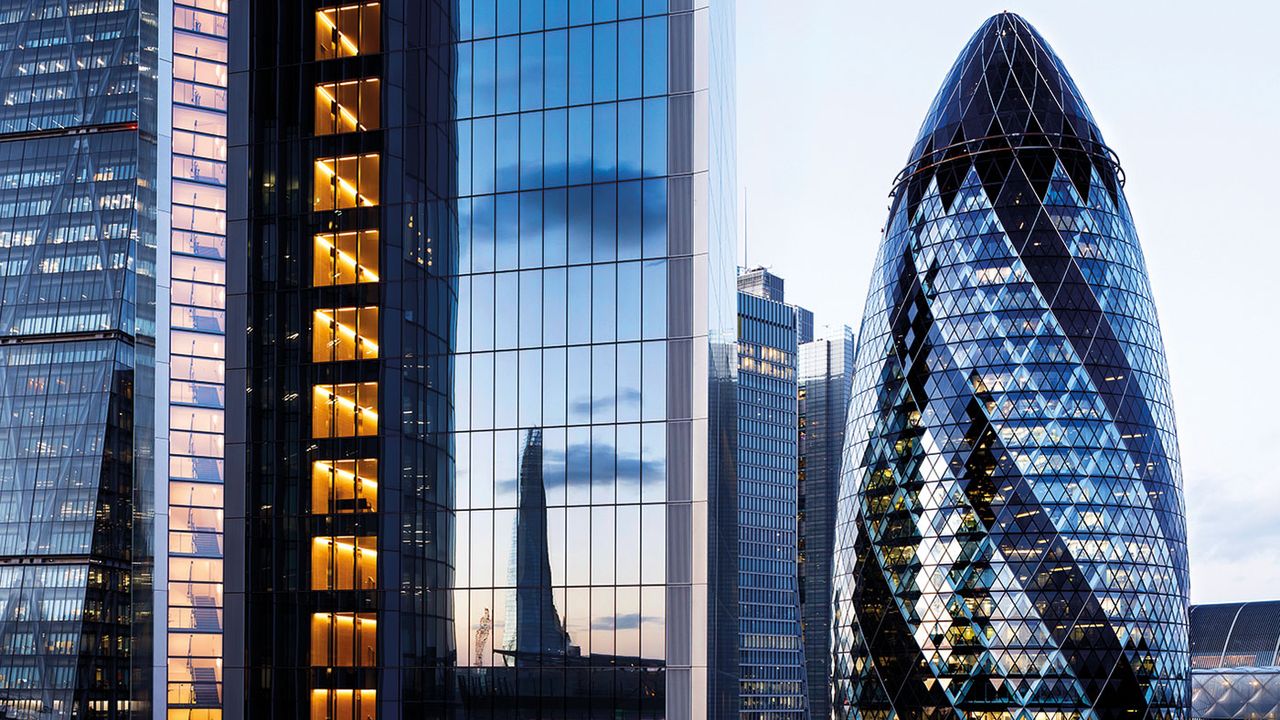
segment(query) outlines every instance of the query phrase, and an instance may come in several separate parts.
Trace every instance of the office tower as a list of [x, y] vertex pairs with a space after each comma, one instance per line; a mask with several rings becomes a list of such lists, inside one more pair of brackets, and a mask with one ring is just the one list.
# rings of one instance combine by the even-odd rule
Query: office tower
[[798, 490], [797, 485], [797, 323], [800, 309], [785, 303], [783, 280], [761, 268], [738, 276], [738, 548], [739, 586], [740, 718], [807, 718], [806, 672], [798, 586], [797, 547]]
[[[454, 443], [457, 467], [454, 622], [460, 708], [467, 718], [731, 717], [737, 710], [737, 599], [734, 393], [735, 352], [732, 4], [682, 1], [544, 2], [466, 2], [459, 17], [457, 95], [459, 256]], [[533, 489], [538, 452], [543, 494]], [[546, 552], [550, 591], [540, 568]], [[545, 513], [545, 530], [532, 518]]]
[[158, 715], [173, 720], [213, 720], [220, 716], [222, 685], [222, 586], [225, 570], [222, 560], [223, 461], [226, 242], [227, 0], [178, 0], [161, 5], [161, 33], [169, 28], [166, 18], [172, 17], [172, 64], [160, 68], [172, 70], [172, 93], [161, 93], [159, 104], [162, 125], [171, 119], [171, 133], [161, 131], [161, 147], [171, 150], [171, 205], [159, 216], [162, 228], [168, 219], [169, 277], [161, 276], [161, 301], [169, 293], [169, 355], [157, 359], [159, 374], [170, 378], [164, 416], [169, 433], [167, 473], [159, 452], [157, 468], [162, 484], [167, 477], [167, 513], [162, 499], [157, 519], [160, 547], [168, 547], [168, 563], [156, 568], [157, 606], [169, 609], [156, 615], [167, 620], [167, 638], [156, 646], [165, 674], [156, 680]]
[[927, 116], [906, 168], [897, 179], [859, 339], [837, 524], [835, 710], [841, 718], [976, 716], [1031, 718], [1186, 718], [1189, 699], [1186, 530], [1178, 451], [1165, 357], [1143, 257], [1123, 191], [1123, 175], [1072, 79], [1044, 39], [1021, 18], [1005, 12], [988, 20], [963, 50]]
[[829, 716], [831, 689], [831, 633], [832, 625], [831, 580], [836, 511], [846, 418], [852, 385], [854, 350], [854, 336], [848, 325], [825, 329], [817, 339], [800, 344], [798, 350], [798, 575], [810, 714], [816, 718]]
[[1273, 717], [1280, 713], [1280, 601], [1193, 605], [1190, 610], [1190, 652], [1192, 675], [1191, 717], [1197, 720], [1238, 720]]
[[232, 188], [228, 201], [228, 271], [227, 420], [224, 717], [329, 720], [441, 717], [449, 694], [451, 557], [450, 359], [456, 304], [450, 273], [456, 262], [454, 79], [456, 18], [451, 5], [407, 0], [345, 2], [234, 0], [229, 7], [229, 177], [248, 179]]
[[766, 267], [754, 267], [741, 270], [737, 277], [737, 287], [739, 292], [779, 303], [783, 302], [785, 295], [785, 280], [781, 277], [770, 272]]
[[157, 420], [156, 374], [166, 321], [157, 315], [157, 187], [167, 187], [167, 159], [159, 162], [157, 3], [120, 0], [114, 3], [0, 4], [0, 179], [0, 390], [0, 694], [0, 717], [139, 718], [149, 713], [155, 669], [154, 599]]

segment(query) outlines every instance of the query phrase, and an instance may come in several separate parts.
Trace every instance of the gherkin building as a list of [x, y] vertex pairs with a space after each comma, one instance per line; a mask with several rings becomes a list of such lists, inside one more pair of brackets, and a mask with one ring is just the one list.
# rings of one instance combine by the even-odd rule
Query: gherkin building
[[1026, 20], [1007, 12], [989, 19], [969, 42], [941, 87], [893, 190], [890, 213], [870, 285], [857, 355], [841, 485], [834, 584], [833, 703], [837, 718], [980, 718], [984, 720], [1183, 719], [1189, 711], [1188, 570], [1181, 477], [1166, 360], [1144, 261], [1123, 191], [1124, 174], [1061, 60]]

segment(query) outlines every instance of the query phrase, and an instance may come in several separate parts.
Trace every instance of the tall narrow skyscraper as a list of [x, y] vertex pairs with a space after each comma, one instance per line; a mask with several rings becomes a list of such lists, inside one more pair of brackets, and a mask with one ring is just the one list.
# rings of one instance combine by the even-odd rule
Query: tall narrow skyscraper
[[895, 189], [859, 339], [837, 528], [836, 711], [839, 718], [991, 717], [1055, 720], [1187, 717], [1189, 693], [1186, 529], [1177, 443], [1165, 356], [1143, 257], [1124, 194], [1122, 173], [1071, 77], [1044, 39], [1020, 17], [1005, 12], [986, 21], [963, 51], [938, 93]]
[[826, 718], [829, 714], [831, 688], [832, 572], [836, 511], [845, 428], [852, 383], [854, 352], [854, 335], [847, 325], [823, 330], [816, 339], [800, 344], [798, 351], [798, 556], [799, 587], [810, 713], [813, 718]]
[[[720, 0], [654, 0], [615, 2], [463, 2], [459, 25], [457, 93], [459, 260], [455, 282], [459, 295], [453, 447], [457, 461], [456, 582], [452, 602], [462, 709], [469, 718], [725, 718], [736, 714], [738, 689], [734, 374], [735, 370], [733, 55], [733, 3]], [[542, 497], [536, 497], [529, 433], [540, 434]], [[549, 561], [549, 589], [536, 567], [544, 551]], [[545, 529], [533, 520], [544, 504]], [[532, 629], [533, 620], [563, 627]]]
[[228, 336], [226, 564], [225, 619], [224, 718], [384, 720], [443, 716], [451, 695], [452, 635], [449, 631], [453, 552], [450, 363], [456, 308], [452, 273], [457, 264], [455, 97], [457, 4], [410, 0], [233, 0], [230, 7], [230, 73], [229, 176], [239, 180], [228, 202]]
[[738, 518], [740, 719], [746, 720], [803, 719], [808, 717], [805, 661], [798, 586], [797, 373], [798, 326], [804, 310], [785, 303], [783, 279], [759, 267], [738, 275]]
[[0, 12], [0, 276], [0, 717], [132, 718], [148, 716], [154, 694], [163, 694], [153, 622], [157, 609], [153, 596], [157, 549], [154, 531], [158, 418], [165, 418], [164, 398], [157, 398], [156, 370], [166, 339], [167, 318], [156, 316], [157, 272], [168, 264], [157, 253], [158, 188], [168, 189], [168, 159], [160, 156], [158, 3], [144, 0], [121, 0], [111, 3], [3, 3]]

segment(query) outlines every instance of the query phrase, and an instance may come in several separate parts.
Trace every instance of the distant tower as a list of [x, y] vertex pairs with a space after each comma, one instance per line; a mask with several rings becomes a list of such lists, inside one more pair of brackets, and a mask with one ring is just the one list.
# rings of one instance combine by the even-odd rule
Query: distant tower
[[807, 718], [805, 661], [800, 617], [797, 564], [797, 350], [801, 325], [813, 326], [810, 312], [785, 303], [783, 279], [759, 267], [738, 275], [738, 509], [739, 619], [741, 720]]
[[852, 386], [854, 339], [852, 331], [847, 325], [825, 329], [817, 339], [799, 345], [798, 361], [799, 419], [798, 472], [799, 518], [798, 527], [798, 564], [800, 599], [808, 682], [809, 706], [814, 718], [827, 717], [830, 703], [832, 557], [835, 538], [835, 522], [847, 410]]

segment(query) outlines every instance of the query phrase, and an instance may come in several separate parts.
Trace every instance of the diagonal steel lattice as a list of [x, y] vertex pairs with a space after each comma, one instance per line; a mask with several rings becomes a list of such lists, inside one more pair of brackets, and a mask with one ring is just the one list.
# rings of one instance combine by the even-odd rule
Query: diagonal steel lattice
[[839, 718], [970, 718], [1022, 720], [1186, 718], [1189, 695], [1185, 515], [1167, 366], [1143, 257], [1123, 191], [1123, 173], [1059, 57], [1023, 18], [1004, 12], [985, 23], [962, 52], [933, 103], [905, 170], [899, 175], [864, 314], [849, 418], [838, 521], [833, 639], [834, 709]]

